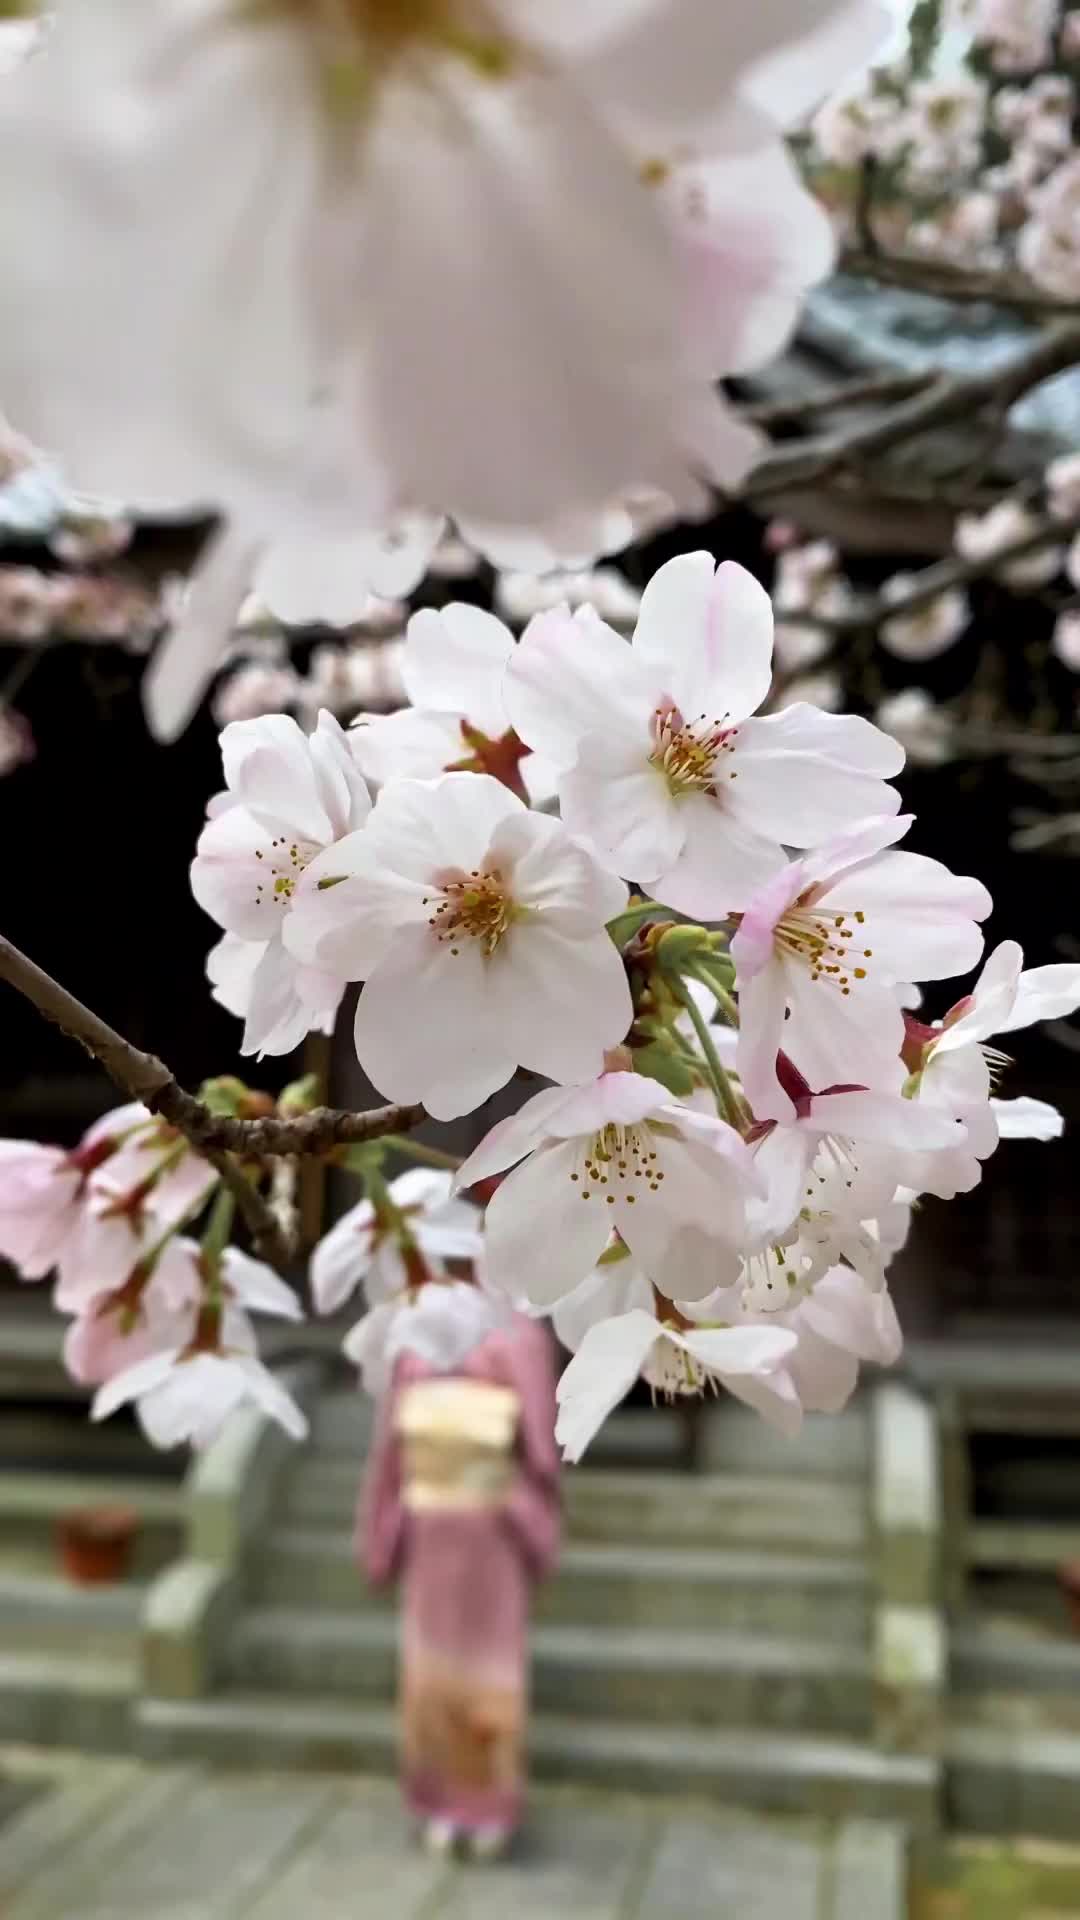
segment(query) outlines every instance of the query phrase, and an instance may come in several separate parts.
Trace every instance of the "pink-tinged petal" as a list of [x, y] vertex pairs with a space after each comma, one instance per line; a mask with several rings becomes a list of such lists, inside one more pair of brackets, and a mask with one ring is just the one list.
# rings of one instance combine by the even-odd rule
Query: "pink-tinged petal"
[[633, 1021], [633, 1005], [622, 959], [606, 932], [570, 937], [540, 921], [512, 927], [489, 965], [489, 985], [501, 1031], [512, 1038], [519, 1064], [550, 1079], [573, 1084], [601, 1074], [605, 1052], [623, 1041]]
[[959, 1130], [952, 1116], [917, 1101], [869, 1091], [818, 1094], [811, 1099], [809, 1125], [819, 1132], [865, 1140], [874, 1144], [918, 1150], [929, 1150], [957, 1145]]
[[649, 884], [673, 867], [686, 845], [686, 816], [670, 791], [661, 772], [647, 763], [648, 742], [643, 740], [630, 752], [620, 738], [618, 755], [605, 751], [611, 743], [595, 735], [582, 738], [580, 763], [560, 775], [557, 786], [563, 823], [569, 832], [586, 842], [606, 865], [619, 874]]
[[283, 944], [295, 959], [346, 980], [365, 978], [379, 964], [403, 923], [426, 927], [432, 908], [424, 902], [430, 886], [429, 878], [400, 874], [389, 865], [372, 826], [340, 841], [313, 860], [299, 878], [282, 929]]
[[388, 957], [372, 972], [358, 1002], [354, 1032], [358, 1059], [387, 1101], [422, 1102], [436, 1119], [451, 1119], [471, 1111], [509, 1080], [516, 1065], [512, 1036], [500, 1020], [483, 954], [476, 941], [466, 941], [455, 954], [424, 927], [401, 930]]
[[[301, 964], [277, 939], [267, 945], [253, 973], [241, 1049], [243, 1055], [281, 1055], [293, 1052], [313, 1029], [325, 1030], [328, 1001], [335, 1009], [344, 992], [345, 980], [340, 976], [330, 977]], [[322, 982], [325, 990], [313, 1001], [304, 987]]]
[[573, 767], [584, 738], [602, 732], [615, 748], [621, 744], [629, 758], [640, 748], [647, 755], [650, 720], [656, 704], [656, 688], [640, 666], [627, 642], [599, 619], [591, 609], [582, 609], [574, 616], [565, 607], [535, 616], [514, 650], [503, 680], [503, 700], [510, 722], [521, 739], [560, 769]]
[[800, 1316], [798, 1349], [788, 1362], [788, 1371], [805, 1411], [835, 1414], [843, 1410], [855, 1389], [858, 1378], [858, 1361], [854, 1354], [822, 1337]]
[[156, 740], [170, 743], [184, 731], [224, 656], [249, 585], [258, 550], [256, 543], [227, 530], [216, 535], [190, 581], [180, 617], [157, 649], [142, 683], [142, 697], [149, 730]]
[[658, 1112], [669, 1101], [667, 1091], [651, 1078], [631, 1072], [611, 1072], [603, 1074], [587, 1085], [559, 1089], [562, 1095], [559, 1105], [549, 1110], [546, 1117], [546, 1130], [554, 1137], [565, 1138], [588, 1135], [601, 1130], [608, 1124], [631, 1126]]
[[870, 1291], [850, 1268], [839, 1266], [831, 1269], [817, 1281], [800, 1308], [799, 1317], [822, 1339], [868, 1363], [891, 1366], [899, 1358], [904, 1342], [888, 1290]]
[[1074, 1012], [1080, 1004], [1080, 965], [1058, 964], [1029, 970], [1021, 975], [1015, 1002], [1005, 1024], [996, 1026], [992, 1031], [999, 1034], [1014, 1031], [1042, 1020], [1063, 1018]]
[[716, 568], [711, 554], [701, 552], [677, 557], [659, 569], [645, 588], [633, 644], [635, 657], [645, 662], [689, 721], [704, 713], [710, 718], [741, 720], [758, 708], [768, 692], [772, 675], [773, 614], [769, 596], [752, 575], [735, 563], [726, 561]]
[[933, 1041], [933, 1057], [958, 1050], [968, 1051], [972, 1045], [1002, 1032], [1016, 1001], [1023, 963], [1023, 951], [1017, 942], [1002, 942], [988, 957], [972, 992], [964, 1001], [966, 1011], [956, 1019], [950, 1018]]
[[[552, 1130], [548, 1123], [560, 1115], [577, 1090], [553, 1087], [541, 1091], [529, 1100], [516, 1112], [494, 1126], [466, 1159], [454, 1176], [454, 1190], [458, 1192], [511, 1166], [541, 1144]], [[579, 1132], [591, 1130], [588, 1124], [580, 1128], [572, 1120], [561, 1137], [572, 1137]], [[637, 1076], [620, 1076], [632, 1081]]]
[[300, 835], [319, 846], [334, 837], [334, 828], [320, 793], [306, 734], [294, 719], [282, 714], [267, 714], [251, 720], [231, 722], [221, 733], [221, 751], [228, 789], [269, 834]]
[[425, 609], [413, 615], [408, 626], [402, 669], [405, 690], [414, 707], [440, 710], [466, 717], [472, 725], [494, 739], [505, 733], [509, 724], [502, 699], [502, 680], [515, 646], [511, 632], [495, 616], [467, 603], [453, 603], [438, 611]]
[[802, 1426], [803, 1408], [790, 1371], [784, 1367], [766, 1375], [729, 1375], [724, 1378], [724, 1388], [737, 1399], [753, 1408], [767, 1423], [788, 1438], [796, 1438]]
[[784, 966], [790, 1015], [783, 1029], [783, 1049], [812, 1088], [823, 1088], [836, 1085], [857, 1085], [880, 1091], [899, 1092], [904, 1077], [900, 1054], [904, 1031], [902, 1011], [889, 994], [872, 990], [868, 982], [857, 983], [846, 999], [826, 976], [815, 981], [806, 967], [798, 963]]
[[788, 864], [767, 881], [748, 904], [730, 944], [731, 954], [736, 964], [740, 994], [746, 984], [764, 969], [774, 963], [774, 939], [777, 923], [798, 898], [806, 884], [806, 862], [797, 861]]
[[786, 1049], [785, 1020], [787, 993], [784, 972], [777, 964], [744, 978], [739, 976], [740, 1025], [737, 1056], [739, 1078], [756, 1119], [791, 1122], [796, 1109], [780, 1085], [776, 1073], [776, 1058], [782, 1044]]
[[369, 825], [375, 847], [397, 876], [426, 882], [442, 868], [469, 871], [483, 865], [498, 833], [510, 820], [528, 817], [528, 809], [502, 783], [488, 775], [452, 771], [427, 782], [396, 780], [380, 794]]
[[155, 1353], [136, 1363], [114, 1376], [99, 1389], [91, 1406], [90, 1419], [96, 1422], [108, 1417], [122, 1405], [135, 1400], [162, 1385], [169, 1377], [179, 1357], [178, 1350], [174, 1348]]
[[777, 36], [770, 51], [754, 65], [745, 89], [748, 98], [767, 112], [774, 123], [793, 128], [841, 82], [862, 71], [896, 31], [895, 10], [871, 0], [814, 0], [791, 19], [790, 30]]
[[607, 1210], [585, 1180], [571, 1178], [581, 1168], [578, 1144], [569, 1141], [529, 1157], [498, 1188], [486, 1209], [485, 1232], [488, 1270], [493, 1283], [511, 1297], [523, 1293], [533, 1305], [549, 1307], [575, 1290], [595, 1265], [608, 1240], [611, 1224]]
[[1060, 1138], [1064, 1130], [1064, 1119], [1059, 1109], [1048, 1103], [1028, 1096], [1022, 1096], [1012, 1099], [994, 1099], [991, 1103], [1002, 1139], [1032, 1139], [1044, 1142]]
[[787, 864], [782, 848], [728, 809], [724, 800], [693, 792], [682, 801], [680, 810], [685, 836], [683, 848], [674, 864], [655, 879], [652, 889], [664, 904], [693, 917], [714, 921], [748, 908], [773, 878], [785, 872]]
[[264, 942], [273, 938], [287, 909], [288, 895], [276, 892], [273, 876], [267, 873], [269, 837], [266, 828], [243, 806], [231, 806], [210, 819], [200, 835], [190, 873], [191, 892], [204, 911], [229, 933], [246, 940]]
[[593, 934], [624, 909], [628, 897], [625, 883], [601, 867], [589, 851], [576, 844], [560, 821], [521, 810], [495, 829], [488, 856], [498, 866], [511, 871], [513, 896], [518, 905], [541, 917], [544, 926], [568, 935]]
[[616, 1319], [597, 1323], [586, 1333], [576, 1355], [562, 1375], [557, 1390], [559, 1409], [555, 1435], [567, 1460], [577, 1462], [608, 1415], [628, 1393], [661, 1332], [655, 1319], [645, 1311], [635, 1310]]
[[804, 886], [824, 894], [848, 869], [857, 867], [859, 880], [866, 869], [863, 864], [885, 848], [894, 845], [910, 828], [915, 816], [909, 813], [892, 816], [879, 815], [866, 819], [805, 856], [801, 864], [804, 876]]
[[940, 863], [919, 854], [888, 853], [837, 883], [835, 898], [849, 914], [858, 910], [866, 914], [867, 944], [873, 951], [875, 978], [932, 980], [966, 972], [978, 962], [985, 943], [977, 923], [992, 911], [992, 899], [980, 882], [969, 877], [954, 875]]
[[[847, 823], [868, 813], [886, 813], [899, 808], [899, 794], [874, 774], [832, 758], [817, 745], [817, 725], [774, 732], [775, 721], [786, 721], [798, 706], [772, 718], [749, 720], [742, 725], [724, 772], [736, 774], [737, 784], [723, 787], [725, 804], [757, 832], [788, 846], [814, 846], [843, 829]], [[841, 717], [822, 713], [821, 719], [831, 722]], [[868, 723], [855, 720], [856, 725], [869, 727]]]
[[237, 1017], [246, 1018], [255, 972], [266, 949], [267, 942], [246, 940], [227, 932], [206, 956], [206, 973], [212, 992], [212, 998]]
[[[635, 1257], [642, 1266], [648, 1258], [648, 1270], [664, 1297], [684, 1302], [688, 1313], [699, 1312], [700, 1301], [730, 1289], [738, 1278], [740, 1266], [739, 1254], [732, 1244], [699, 1224], [678, 1224], [658, 1211], [645, 1218], [642, 1209], [640, 1222], [636, 1213], [628, 1229], [635, 1242]], [[723, 1210], [723, 1195], [716, 1193], [717, 1214]], [[742, 1217], [737, 1206], [736, 1217]]]

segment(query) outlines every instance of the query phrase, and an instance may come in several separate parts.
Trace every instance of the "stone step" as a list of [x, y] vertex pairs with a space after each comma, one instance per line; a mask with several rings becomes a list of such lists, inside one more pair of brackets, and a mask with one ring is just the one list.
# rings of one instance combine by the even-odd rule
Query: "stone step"
[[80, 1476], [91, 1460], [97, 1477], [113, 1472], [157, 1478], [166, 1484], [175, 1483], [181, 1478], [175, 1457], [156, 1452], [138, 1427], [114, 1420], [91, 1427], [85, 1406], [75, 1403], [62, 1407], [0, 1406], [0, 1472], [6, 1473], [17, 1467], [40, 1472], [44, 1468]]
[[[949, 1728], [945, 1743], [945, 1799], [947, 1820], [964, 1831], [996, 1834], [1017, 1833], [1076, 1844], [1080, 1803], [1080, 1726], [1073, 1732], [1055, 1731], [1020, 1698], [1013, 1698], [1013, 1725], [992, 1724], [970, 1717]], [[985, 1703], [985, 1712], [1001, 1715], [1005, 1704], [1001, 1699]]]
[[0, 1563], [0, 1642], [5, 1652], [54, 1650], [60, 1653], [76, 1648], [83, 1657], [97, 1651], [109, 1656], [134, 1648], [146, 1589], [143, 1583], [129, 1580], [115, 1585], [76, 1585], [59, 1574], [11, 1570]]
[[[835, 1732], [862, 1733], [869, 1729], [872, 1705], [869, 1657], [857, 1648], [743, 1633], [668, 1633], [638, 1629], [545, 1626], [532, 1635], [533, 1696], [540, 1710], [624, 1719], [796, 1729], [812, 1727]], [[398, 1624], [392, 1616], [302, 1612], [298, 1609], [257, 1609], [240, 1621], [231, 1640], [227, 1666], [234, 1684], [255, 1690], [272, 1689], [326, 1696], [352, 1694], [368, 1702], [395, 1698]]]
[[[577, 1469], [564, 1475], [562, 1492], [569, 1535], [579, 1540], [758, 1546], [782, 1552], [855, 1552], [864, 1542], [868, 1526], [862, 1490], [839, 1477], [792, 1483], [776, 1475], [712, 1474], [686, 1479], [662, 1472]], [[356, 1463], [341, 1458], [301, 1457], [291, 1471], [278, 1509], [287, 1520], [303, 1525], [351, 1527], [362, 1477]]]
[[5, 1539], [12, 1528], [50, 1523], [67, 1514], [100, 1508], [126, 1507], [135, 1510], [144, 1526], [179, 1529], [185, 1514], [185, 1490], [180, 1483], [143, 1475], [120, 1473], [110, 1475], [17, 1469], [0, 1473], [0, 1525]]
[[[571, 1543], [563, 1550], [558, 1575], [538, 1590], [536, 1610], [538, 1620], [579, 1625], [604, 1625], [614, 1620], [622, 1627], [728, 1629], [819, 1638], [835, 1642], [861, 1642], [868, 1631], [869, 1579], [862, 1559], [852, 1556], [779, 1555], [747, 1550], [697, 1550], [640, 1545]], [[382, 1612], [395, 1605], [392, 1593], [366, 1590], [356, 1568], [348, 1532], [295, 1528], [274, 1530], [256, 1559], [252, 1590], [265, 1605], [296, 1603], [338, 1611], [363, 1607]]]
[[[614, 1789], [681, 1794], [704, 1793], [734, 1806], [833, 1818], [853, 1816], [882, 1817], [924, 1831], [933, 1825], [938, 1783], [936, 1766], [921, 1757], [883, 1754], [859, 1742], [747, 1729], [713, 1729], [577, 1719], [538, 1714], [530, 1726], [530, 1762], [537, 1777]], [[153, 1760], [203, 1760], [225, 1766], [250, 1766], [254, 1753], [263, 1767], [389, 1772], [397, 1765], [397, 1714], [389, 1707], [355, 1705], [335, 1698], [292, 1700], [281, 1696], [229, 1690], [209, 1699], [185, 1702], [144, 1700], [137, 1710], [139, 1749]]]
[[969, 1622], [958, 1628], [950, 1639], [950, 1683], [959, 1694], [984, 1693], [998, 1694], [1014, 1692], [1072, 1698], [1080, 1705], [1080, 1642], [1043, 1633], [1036, 1629], [985, 1622]]
[[99, 1652], [8, 1651], [6, 1636], [0, 1659], [0, 1742], [111, 1752], [125, 1751], [131, 1744], [131, 1711], [137, 1683], [137, 1666], [133, 1657], [106, 1657]]

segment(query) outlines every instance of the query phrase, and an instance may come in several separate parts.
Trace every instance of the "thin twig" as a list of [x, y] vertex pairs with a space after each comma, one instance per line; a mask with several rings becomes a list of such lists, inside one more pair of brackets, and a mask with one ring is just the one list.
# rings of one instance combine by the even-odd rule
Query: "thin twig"
[[283, 1231], [264, 1197], [243, 1172], [236, 1160], [227, 1152], [203, 1146], [200, 1150], [201, 1156], [217, 1170], [236, 1202], [237, 1208], [250, 1232], [254, 1251], [277, 1268], [284, 1268], [294, 1255], [295, 1245]]
[[926, 432], [962, 419], [969, 420], [989, 404], [1003, 413], [1033, 387], [1080, 363], [1080, 322], [1045, 330], [1006, 363], [965, 376], [939, 375], [927, 389], [869, 421], [860, 421], [834, 434], [774, 453], [752, 470], [742, 489], [743, 497], [754, 499], [773, 493], [816, 484], [849, 465], [886, 452]]
[[1049, 546], [1068, 543], [1080, 530], [1080, 515], [1070, 520], [1043, 519], [1035, 529], [991, 554], [972, 559], [953, 555], [915, 574], [911, 590], [893, 600], [880, 594], [865, 600], [848, 614], [818, 615], [809, 609], [788, 616], [791, 625], [806, 625], [838, 637], [876, 630], [886, 622], [917, 613], [943, 593], [1001, 573], [1002, 569]]
[[385, 1134], [409, 1131], [427, 1117], [421, 1105], [390, 1105], [360, 1113], [321, 1107], [292, 1119], [274, 1115], [249, 1120], [215, 1113], [181, 1088], [161, 1059], [136, 1047], [68, 992], [11, 943], [0, 936], [0, 977], [27, 998], [43, 1016], [81, 1045], [101, 1065], [118, 1088], [167, 1120], [200, 1152], [224, 1151], [250, 1158], [281, 1154], [325, 1154], [336, 1146], [376, 1139]]
[[1027, 277], [998, 271], [966, 267], [914, 254], [879, 252], [863, 246], [844, 248], [839, 261], [839, 270], [853, 276], [872, 279], [877, 283], [967, 304], [988, 303], [1024, 313], [1065, 316], [1080, 313], [1080, 304], [1061, 301], [1043, 292]]
[[935, 377], [933, 371], [876, 374], [844, 382], [801, 397], [793, 396], [786, 400], [750, 404], [740, 409], [741, 417], [766, 429], [788, 424], [796, 424], [805, 419], [857, 405], [866, 405], [909, 398], [929, 386]]

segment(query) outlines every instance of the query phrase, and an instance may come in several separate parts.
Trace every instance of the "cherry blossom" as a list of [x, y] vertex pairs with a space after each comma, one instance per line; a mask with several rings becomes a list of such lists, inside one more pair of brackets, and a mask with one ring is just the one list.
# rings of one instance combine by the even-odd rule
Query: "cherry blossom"
[[360, 715], [349, 736], [356, 762], [371, 782], [381, 785], [394, 776], [428, 778], [452, 769], [490, 773], [525, 800], [532, 792], [538, 799], [551, 790], [550, 772], [541, 768], [538, 783], [527, 779], [529, 751], [512, 730], [502, 696], [503, 677], [516, 647], [511, 631], [492, 615], [466, 603], [454, 603], [439, 611], [421, 610], [409, 622], [401, 663], [402, 677], [410, 708], [384, 715]]
[[717, 1294], [694, 1310], [721, 1318], [741, 1329], [765, 1328], [788, 1331], [797, 1344], [785, 1354], [782, 1367], [803, 1412], [838, 1413], [846, 1405], [857, 1384], [860, 1362], [891, 1366], [900, 1358], [903, 1340], [893, 1303], [885, 1285], [871, 1289], [850, 1266], [836, 1265], [796, 1291], [791, 1303], [762, 1315], [740, 1304], [737, 1290]]
[[789, 1431], [799, 1420], [799, 1406], [784, 1370], [798, 1340], [786, 1329], [758, 1326], [695, 1327], [681, 1319], [671, 1323], [638, 1308], [612, 1319], [601, 1320], [590, 1326], [559, 1382], [556, 1436], [566, 1459], [577, 1462], [606, 1418], [641, 1374], [661, 1395], [699, 1396], [708, 1389], [722, 1386], [742, 1398], [751, 1398], [760, 1411]]
[[976, 923], [991, 911], [990, 897], [978, 881], [958, 877], [926, 856], [886, 851], [911, 825], [911, 816], [872, 819], [783, 869], [750, 904], [730, 945], [738, 970], [742, 1022], [738, 1056], [740, 1077], [758, 1119], [791, 1119], [792, 1105], [777, 1077], [776, 1060], [781, 1045], [811, 1086], [860, 1085], [882, 1090], [896, 1088], [904, 1022], [892, 987], [908, 979], [935, 979], [966, 971], [982, 953], [982, 936]]
[[1080, 611], [1068, 611], [1060, 615], [1055, 624], [1051, 644], [1053, 653], [1062, 664], [1074, 672], [1080, 673]]
[[1060, 300], [1073, 301], [1080, 297], [1080, 159], [1071, 154], [1030, 196], [1031, 216], [1020, 233], [1017, 250], [1020, 263], [1036, 284]]
[[484, 1246], [479, 1211], [465, 1199], [451, 1197], [452, 1175], [429, 1168], [410, 1169], [390, 1184], [380, 1205], [366, 1197], [345, 1213], [319, 1242], [312, 1255], [310, 1273], [312, 1296], [319, 1312], [333, 1313], [362, 1282], [373, 1306], [420, 1288], [433, 1279], [446, 1278], [445, 1260], [476, 1260]]
[[[195, 1242], [179, 1239], [160, 1258], [167, 1261], [168, 1315], [137, 1327], [142, 1347], [150, 1341], [154, 1350], [137, 1354], [98, 1389], [90, 1414], [97, 1421], [132, 1402], [142, 1427], [154, 1445], [167, 1448], [187, 1440], [199, 1448], [212, 1439], [229, 1413], [245, 1401], [252, 1401], [296, 1438], [304, 1437], [308, 1422], [295, 1402], [258, 1360], [249, 1309], [295, 1320], [302, 1316], [295, 1294], [268, 1266], [228, 1246], [214, 1263], [214, 1288], [209, 1297], [206, 1290], [207, 1256]], [[120, 1341], [115, 1342], [107, 1357], [115, 1358]]]
[[734, 1129], [714, 1116], [674, 1102], [657, 1082], [629, 1072], [607, 1072], [592, 1084], [549, 1089], [534, 1096], [518, 1113], [494, 1127], [455, 1176], [459, 1188], [514, 1166], [489, 1203], [486, 1215], [486, 1258], [492, 1282], [512, 1294], [522, 1293], [537, 1307], [549, 1307], [575, 1289], [598, 1261], [612, 1229], [617, 1230], [637, 1261], [670, 1295], [688, 1298], [718, 1282], [701, 1276], [697, 1263], [703, 1235], [717, 1264], [737, 1264], [749, 1195], [765, 1191], [749, 1151]]
[[505, 674], [505, 702], [517, 735], [555, 764], [563, 820], [615, 870], [644, 884], [678, 910], [715, 919], [745, 906], [755, 890], [786, 863], [782, 845], [811, 845], [869, 811], [883, 813], [900, 800], [883, 782], [903, 764], [900, 750], [865, 721], [796, 705], [768, 718], [750, 718], [770, 690], [773, 625], [769, 596], [745, 570], [700, 552], [673, 560], [656, 572], [646, 589], [631, 648], [587, 610], [539, 616], [528, 628]]
[[517, 1066], [569, 1082], [600, 1071], [605, 1049], [622, 1041], [633, 1015], [623, 964], [604, 927], [626, 902], [626, 890], [556, 821], [534, 813], [489, 774], [450, 773], [432, 781], [394, 780], [381, 792], [368, 825], [315, 859], [301, 876], [284, 935], [290, 950], [302, 961], [366, 982], [356, 1010], [355, 1039], [359, 1061], [388, 1100], [421, 1101], [437, 1119], [469, 1112], [509, 1079]]
[[[1021, 502], [1014, 499], [1003, 499], [984, 514], [961, 514], [958, 519], [955, 537], [956, 550], [966, 560], [979, 561], [992, 559], [996, 554], [1037, 534], [1040, 524], [1038, 516]], [[1003, 563], [999, 571], [1000, 577], [1008, 583], [1020, 587], [1037, 587], [1054, 578], [1061, 565], [1061, 550], [1049, 543], [1022, 557]]]
[[[376, 525], [406, 502], [433, 500], [461, 517], [529, 526], [643, 480], [676, 487], [694, 458], [720, 471], [732, 436], [708, 384], [696, 379], [682, 332], [680, 268], [661, 197], [642, 175], [640, 156], [708, 145], [766, 147], [761, 104], [795, 114], [874, 44], [881, 26], [873, 6], [819, 0], [736, 14], [658, 0], [593, 0], [536, 14], [516, 0], [493, 0], [479, 29], [455, 0], [422, 9], [239, 15], [222, 0], [199, 0], [199, 33], [161, 4], [122, 21], [90, 1], [60, 6], [40, 57], [25, 63], [5, 86], [3, 138], [19, 156], [20, 191], [0, 203], [5, 257], [25, 262], [0, 372], [31, 431], [128, 498], [229, 501], [260, 522], [282, 517], [282, 500], [333, 504], [343, 524]], [[41, 213], [60, 204], [65, 218], [47, 235]], [[134, 289], [141, 291], [140, 327], [129, 325]], [[636, 298], [611, 302], [610, 289], [631, 286]], [[462, 238], [482, 229], [482, 249]]]
[[998, 72], [1029, 72], [1046, 64], [1050, 58], [1053, 33], [1057, 23], [1058, 7], [1057, 0], [971, 0], [970, 25], [975, 40], [988, 50], [993, 64]]
[[298, 879], [314, 856], [361, 825], [371, 807], [367, 787], [350, 753], [346, 735], [332, 715], [322, 711], [315, 732], [307, 737], [293, 719], [277, 715], [230, 724], [220, 737], [228, 791], [212, 802], [191, 870], [191, 887], [197, 901], [226, 931], [227, 940], [216, 949], [208, 968], [217, 999], [245, 1018], [243, 1052], [291, 1052], [312, 1026], [328, 1030], [345, 984], [343, 975], [330, 979], [322, 969], [299, 965], [282, 941], [282, 929], [292, 911]]
[[24, 717], [10, 707], [0, 705], [0, 778], [33, 760], [36, 752], [33, 734], [29, 724]]
[[1080, 514], [1080, 453], [1063, 455], [1050, 462], [1045, 470], [1044, 479], [1049, 510], [1054, 517], [1069, 520]]
[[[896, 657], [907, 660], [925, 660], [934, 658], [949, 649], [970, 624], [971, 612], [966, 594], [960, 588], [953, 588], [936, 595], [909, 614], [899, 614], [882, 622], [880, 633], [882, 645]], [[916, 575], [900, 573], [883, 583], [882, 594], [886, 601], [903, 600], [919, 582]]]
[[895, 738], [904, 750], [910, 763], [927, 766], [941, 765], [952, 757], [952, 728], [949, 716], [925, 688], [907, 687], [880, 702], [874, 717], [877, 726]]

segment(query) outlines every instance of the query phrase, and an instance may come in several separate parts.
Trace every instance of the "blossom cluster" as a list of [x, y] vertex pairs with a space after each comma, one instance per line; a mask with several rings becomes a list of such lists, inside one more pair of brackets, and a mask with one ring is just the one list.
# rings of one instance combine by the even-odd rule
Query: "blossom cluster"
[[1018, 267], [1049, 300], [1071, 301], [1080, 297], [1080, 174], [1073, 134], [1078, 103], [1076, 85], [1080, 48], [1080, 10], [1063, 11], [1056, 0], [962, 0], [940, 10], [939, 39], [927, 46], [914, 34], [903, 54], [830, 99], [815, 116], [808, 156], [811, 176], [818, 179], [844, 230], [854, 232], [854, 178], [869, 163], [875, 169], [875, 227], [884, 242], [950, 262], [987, 268]]
[[[90, 1127], [73, 1150], [17, 1140], [0, 1140], [0, 1253], [27, 1282], [55, 1275], [54, 1304], [68, 1319], [62, 1356], [73, 1379], [95, 1390], [92, 1415], [98, 1419], [131, 1402], [148, 1437], [160, 1447], [208, 1441], [234, 1406], [251, 1399], [299, 1439], [307, 1429], [303, 1413], [259, 1359], [251, 1311], [298, 1319], [302, 1314], [296, 1295], [271, 1268], [226, 1243], [232, 1204], [215, 1170], [178, 1134], [136, 1102], [110, 1111]], [[211, 1206], [211, 1216], [200, 1244], [186, 1231]]]

